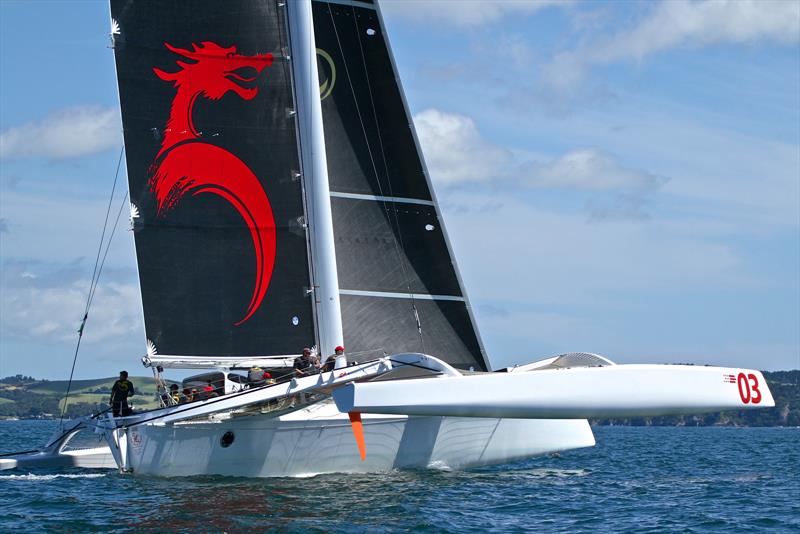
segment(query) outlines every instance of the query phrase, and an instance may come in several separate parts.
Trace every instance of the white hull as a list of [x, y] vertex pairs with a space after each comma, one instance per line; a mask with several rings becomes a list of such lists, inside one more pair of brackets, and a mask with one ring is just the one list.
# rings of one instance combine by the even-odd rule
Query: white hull
[[[39, 450], [0, 456], [0, 470], [13, 469], [42, 468], [56, 468], [73, 467], [98, 469], [102, 468], [109, 469], [118, 466], [109, 446], [99, 446], [97, 437], [90, 428], [93, 424], [93, 418], [88, 417], [70, 422], [66, 430], [62, 429], [56, 432], [53, 438]], [[92, 437], [81, 446], [81, 435], [85, 438], [87, 434]]]
[[[167, 476], [213, 475], [259, 477], [305, 476], [337, 472], [380, 472], [398, 468], [464, 468], [501, 463], [569, 449], [592, 446], [596, 443], [587, 420], [542, 420], [364, 415], [363, 421], [367, 454], [365, 462], [360, 459], [348, 416], [340, 413], [329, 401], [277, 418], [257, 415], [213, 422], [168, 424], [144, 424], [131, 427], [121, 435], [126, 468], [136, 474]], [[234, 442], [228, 447], [222, 447], [219, 440], [228, 430], [234, 433]]]
[[55, 452], [38, 452], [0, 458], [0, 470], [11, 469], [44, 468], [64, 468], [73, 467], [95, 469], [112, 469], [118, 467], [109, 447], [97, 447], [93, 448]]
[[465, 376], [440, 377], [434, 380], [424, 379], [350, 383], [332, 392], [338, 407], [342, 412], [359, 412], [387, 414], [531, 418], [594, 418], [639, 417], [719, 412], [729, 410], [743, 410], [774, 407], [774, 400], [762, 373], [757, 370], [707, 366], [673, 365], [612, 365], [607, 366], [541, 370], [528, 372], [488, 373]]

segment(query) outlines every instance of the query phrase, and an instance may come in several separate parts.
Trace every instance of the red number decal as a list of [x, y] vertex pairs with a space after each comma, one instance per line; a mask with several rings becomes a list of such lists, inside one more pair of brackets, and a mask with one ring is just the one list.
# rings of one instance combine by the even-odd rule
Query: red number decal
[[749, 401], [754, 404], [758, 404], [761, 400], [762, 396], [759, 390], [759, 385], [758, 380], [756, 375], [751, 373], [747, 375], [747, 376], [751, 383], [749, 385], [752, 391], [753, 395]]
[[[746, 404], [750, 403], [751, 399], [751, 392], [747, 377], [744, 373], [739, 373], [737, 377], [737, 384], [740, 396], [743, 403]], [[759, 401], [760, 399], [760, 392], [759, 394]]]

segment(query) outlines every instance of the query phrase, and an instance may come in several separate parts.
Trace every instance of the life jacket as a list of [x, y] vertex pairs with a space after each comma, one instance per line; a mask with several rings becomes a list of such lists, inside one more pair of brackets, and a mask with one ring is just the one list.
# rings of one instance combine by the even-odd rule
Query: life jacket
[[112, 402], [122, 402], [126, 401], [132, 388], [132, 383], [127, 380], [117, 380], [112, 388]]

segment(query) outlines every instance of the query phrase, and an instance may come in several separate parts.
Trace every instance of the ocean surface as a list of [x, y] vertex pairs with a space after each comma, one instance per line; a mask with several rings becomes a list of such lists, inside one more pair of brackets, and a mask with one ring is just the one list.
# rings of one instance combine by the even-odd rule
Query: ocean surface
[[[206, 477], [164, 479], [121, 475], [115, 471], [63, 470], [0, 471], [0, 532], [264, 532], [524, 532], [800, 532], [800, 428], [599, 427], [595, 429], [597, 447], [497, 466], [466, 471], [420, 470], [368, 475], [326, 475], [307, 478], [257, 479]], [[32, 448], [44, 442], [57, 424], [49, 421], [0, 421], [0, 453]]]

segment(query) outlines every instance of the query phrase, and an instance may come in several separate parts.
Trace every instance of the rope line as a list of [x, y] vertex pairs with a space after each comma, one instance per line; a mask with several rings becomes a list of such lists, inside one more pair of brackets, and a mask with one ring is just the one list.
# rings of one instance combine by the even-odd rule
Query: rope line
[[[381, 197], [385, 196], [371, 146], [350, 72], [331, 8], [328, 11], [342, 60], [358, 118], [367, 148], [372, 168]], [[417, 326], [423, 353], [425, 351], [424, 340], [414, 297], [410, 285], [409, 275], [401, 251], [404, 247], [398, 216], [394, 207], [394, 226], [390, 218], [390, 226], [396, 227], [396, 239], [392, 240], [397, 258], [400, 265], [407, 291], [411, 299], [412, 309]], [[383, 147], [368, 74], [362, 48], [361, 52], [362, 62], [370, 96], [370, 101], [378, 132], [381, 154], [386, 172], [386, 178], [389, 189], [389, 196], [393, 196]], [[351, 6], [358, 40], [361, 48], [361, 39], [358, 30], [354, 7]], [[388, 201], [383, 200], [384, 211], [388, 214], [391, 210]]]
[[[362, 32], [359, 31], [357, 18], [355, 10], [355, 6], [351, 6], [356, 35], [358, 39], [360, 54], [367, 84], [373, 116], [376, 126], [376, 132], [385, 174], [389, 191], [389, 198], [394, 196], [384, 145], [382, 139], [380, 123], [375, 105], [375, 101], [371, 87], [369, 72], [367, 65], [362, 42]], [[423, 353], [426, 353], [425, 344], [421, 322], [416, 304], [416, 300], [410, 286], [410, 280], [404, 268], [403, 270], [404, 276], [418, 330], [418, 332]], [[405, 251], [405, 247], [398, 217], [396, 204], [393, 203], [391, 211], [397, 230], [400, 248]], [[388, 212], [389, 203], [384, 201], [384, 209]]]
[[[59, 427], [63, 429], [63, 420], [66, 412], [74, 376], [74, 372], [85, 326], [88, 318], [89, 310], [93, 300], [99, 278], [105, 262], [111, 242], [115, 233], [124, 204], [128, 196], [127, 191], [118, 212], [115, 223], [106, 243], [105, 238], [108, 227], [108, 223], [124, 152], [124, 145], [120, 150], [111, 193], [109, 198], [99, 245], [94, 266], [83, 317], [78, 332], [78, 338], [75, 349], [69, 378], [59, 419]], [[105, 253], [102, 252], [105, 243]]]

